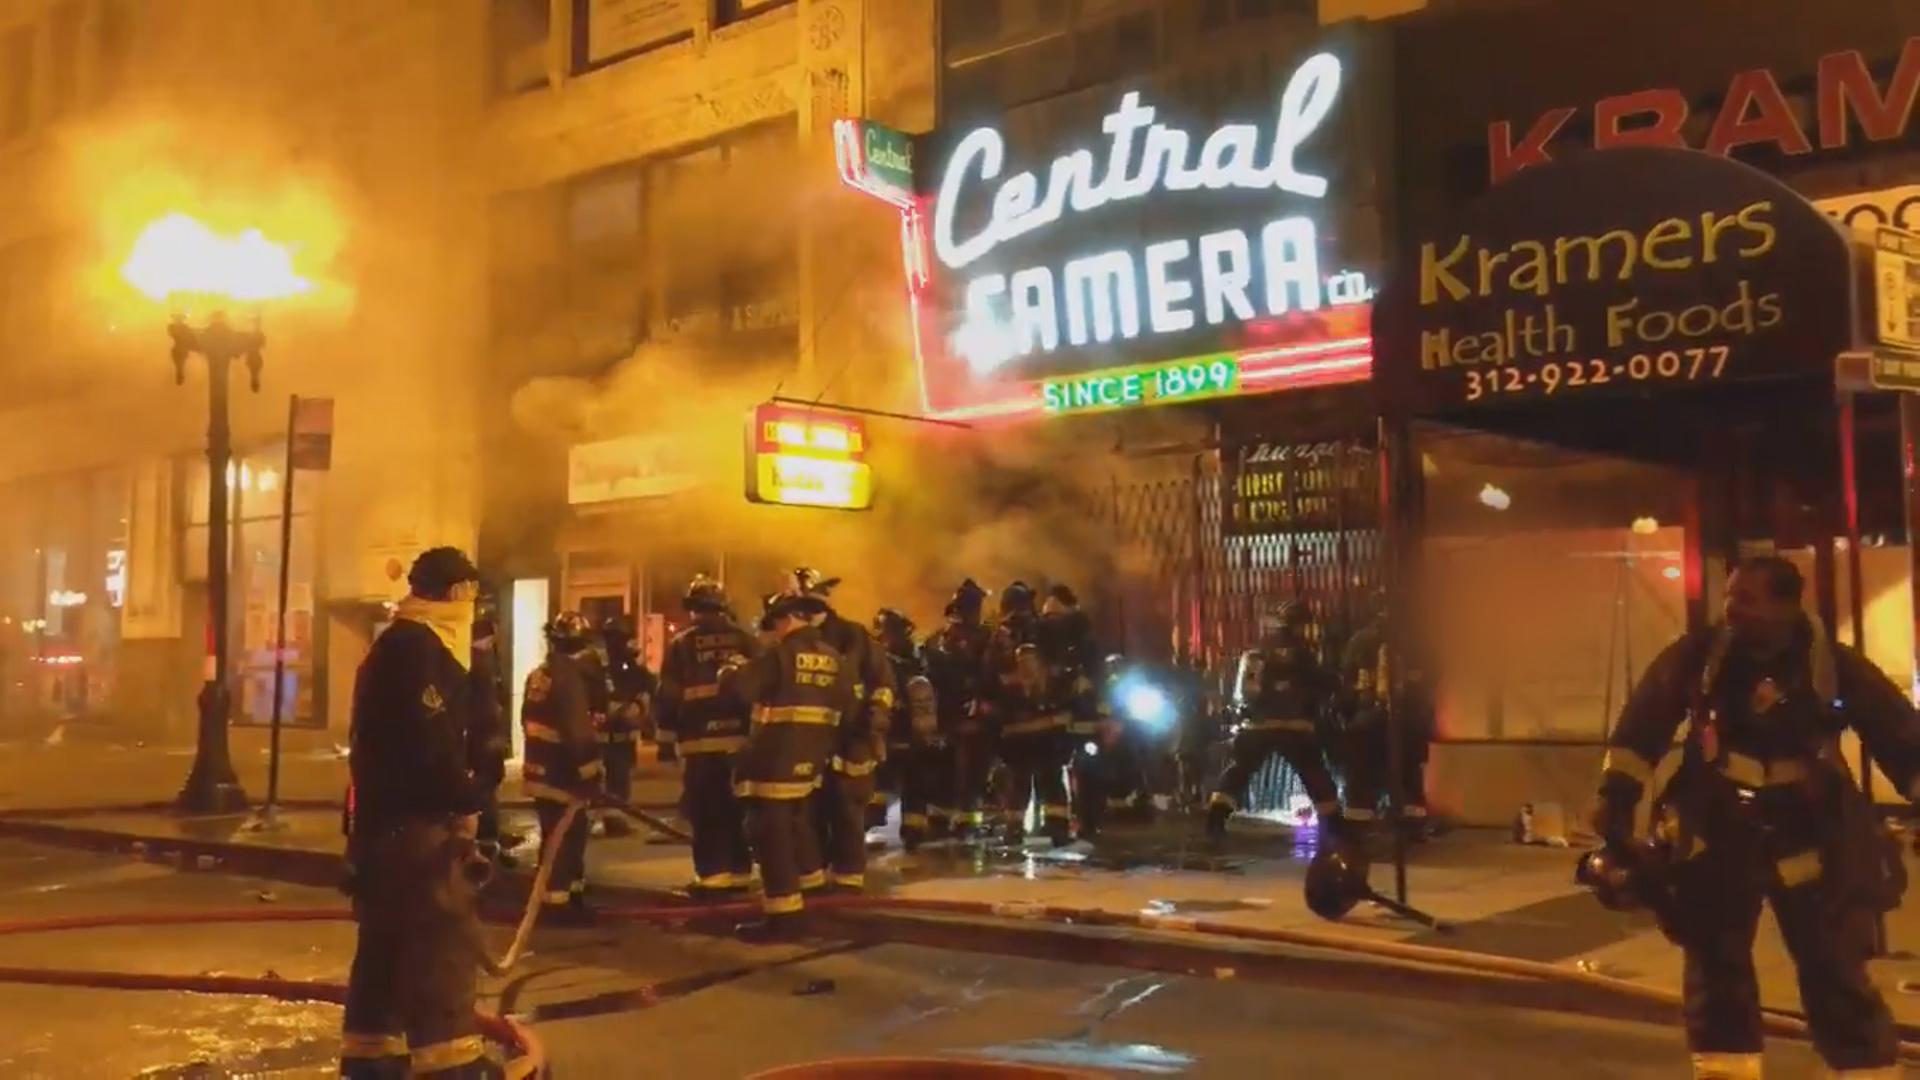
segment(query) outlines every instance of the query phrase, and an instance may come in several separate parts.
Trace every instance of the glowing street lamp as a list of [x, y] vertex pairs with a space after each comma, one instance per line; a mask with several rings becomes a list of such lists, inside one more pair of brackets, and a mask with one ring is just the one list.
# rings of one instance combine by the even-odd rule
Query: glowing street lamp
[[[196, 353], [206, 359], [209, 375], [209, 429], [208, 614], [213, 646], [212, 668], [198, 698], [199, 720], [195, 760], [177, 803], [186, 812], [221, 813], [243, 810], [248, 803], [231, 763], [227, 733], [230, 711], [228, 607], [229, 473], [231, 455], [229, 384], [231, 363], [244, 358], [252, 391], [259, 391], [265, 341], [256, 310], [248, 329], [233, 327], [225, 310], [228, 305], [253, 304], [306, 292], [312, 284], [294, 272], [290, 253], [255, 230], [223, 237], [189, 216], [175, 212], [152, 223], [139, 236], [120, 272], [128, 283], [152, 299], [176, 305], [168, 330], [177, 385], [185, 383], [187, 358]], [[200, 326], [190, 323], [181, 306], [192, 301], [208, 311]]]

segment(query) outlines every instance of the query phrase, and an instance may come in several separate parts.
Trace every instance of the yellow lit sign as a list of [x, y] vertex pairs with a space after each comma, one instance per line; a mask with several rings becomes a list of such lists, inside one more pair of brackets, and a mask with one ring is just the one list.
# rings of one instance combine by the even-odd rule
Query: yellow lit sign
[[865, 460], [867, 442], [864, 425], [859, 419], [827, 410], [768, 403], [748, 413], [746, 496], [752, 502], [856, 510], [870, 508], [873, 497], [871, 467]]

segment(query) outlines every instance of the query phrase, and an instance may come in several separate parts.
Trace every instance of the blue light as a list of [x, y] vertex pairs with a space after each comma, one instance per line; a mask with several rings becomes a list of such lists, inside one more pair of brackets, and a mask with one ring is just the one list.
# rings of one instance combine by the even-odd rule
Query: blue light
[[1166, 727], [1172, 718], [1172, 704], [1165, 692], [1156, 686], [1145, 682], [1135, 682], [1121, 690], [1120, 703], [1128, 718], [1140, 724], [1157, 729]]

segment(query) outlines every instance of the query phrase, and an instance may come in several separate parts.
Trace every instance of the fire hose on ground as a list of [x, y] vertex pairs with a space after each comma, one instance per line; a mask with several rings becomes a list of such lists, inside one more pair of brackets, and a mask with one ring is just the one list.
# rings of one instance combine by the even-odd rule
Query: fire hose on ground
[[[1525, 979], [1579, 986], [1650, 1004], [1678, 1009], [1683, 999], [1676, 991], [1544, 962], [1437, 947], [1350, 938], [1315, 931], [1244, 926], [1224, 921], [1029, 902], [831, 895], [809, 905], [819, 911], [961, 918], [1010, 919], [1058, 926], [1123, 928], [1359, 955], [1394, 966], [1434, 969], [1482, 978]], [[268, 996], [288, 1000], [343, 1002], [346, 987], [337, 983], [277, 979], [0, 967], [0, 982]], [[238, 923], [349, 921], [354, 917], [348, 908], [241, 908], [120, 915], [76, 915], [0, 922], [0, 935], [139, 926], [179, 926]], [[504, 975], [522, 959], [541, 910], [541, 898], [551, 877], [560, 840], [579, 813], [604, 801], [575, 800], [543, 843], [541, 860], [509, 946], [498, 959], [481, 952], [480, 963], [492, 976]], [[596, 917], [615, 922], [666, 923], [753, 917], [760, 911], [756, 902], [742, 901], [722, 904], [679, 904], [599, 909]], [[511, 1018], [479, 1014], [484, 1033], [517, 1052], [507, 1071], [512, 1078], [538, 1075], [545, 1066], [544, 1049], [530, 1029]], [[1803, 1015], [1788, 1009], [1763, 1009], [1763, 1026], [1769, 1035], [1806, 1039], [1810, 1033]], [[1920, 1039], [1903, 1030], [1901, 1058], [1920, 1062]]]

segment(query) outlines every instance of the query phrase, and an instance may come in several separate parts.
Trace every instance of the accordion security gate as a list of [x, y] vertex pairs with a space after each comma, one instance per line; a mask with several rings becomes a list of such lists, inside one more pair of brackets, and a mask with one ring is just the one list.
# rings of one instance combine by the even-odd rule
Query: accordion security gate
[[[1382, 547], [1378, 521], [1378, 472], [1371, 449], [1345, 445], [1313, 464], [1304, 486], [1313, 489], [1317, 513], [1296, 515], [1282, 528], [1249, 527], [1245, 511], [1248, 466], [1224, 467], [1218, 451], [1196, 454], [1184, 476], [1131, 483], [1117, 478], [1102, 499], [1115, 536], [1122, 592], [1109, 616], [1112, 639], [1124, 642], [1129, 655], [1167, 660], [1201, 676], [1212, 714], [1231, 700], [1239, 656], [1259, 641], [1261, 616], [1288, 598], [1308, 604], [1323, 662], [1337, 666], [1346, 639], [1366, 620], [1382, 580]], [[1296, 785], [1289, 769], [1273, 760], [1255, 776], [1247, 808], [1258, 812], [1284, 812]], [[1216, 732], [1208, 767], [1209, 782], [1224, 752], [1224, 730]]]

